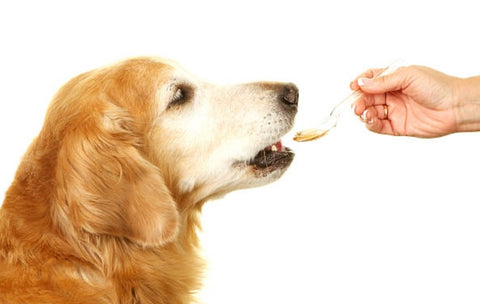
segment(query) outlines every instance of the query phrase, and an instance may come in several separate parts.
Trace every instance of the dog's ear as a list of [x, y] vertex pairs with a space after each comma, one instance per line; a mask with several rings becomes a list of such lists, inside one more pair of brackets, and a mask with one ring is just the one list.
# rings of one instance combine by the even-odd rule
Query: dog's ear
[[75, 228], [94, 234], [110, 235], [128, 239], [144, 247], [159, 246], [168, 242], [175, 238], [178, 227], [178, 214], [175, 203], [158, 169], [142, 156], [142, 142], [134, 130], [134, 122], [126, 111], [114, 106], [92, 119], [88, 119], [78, 127], [64, 135], [62, 147], [59, 152], [57, 176], [65, 197], [67, 212]]

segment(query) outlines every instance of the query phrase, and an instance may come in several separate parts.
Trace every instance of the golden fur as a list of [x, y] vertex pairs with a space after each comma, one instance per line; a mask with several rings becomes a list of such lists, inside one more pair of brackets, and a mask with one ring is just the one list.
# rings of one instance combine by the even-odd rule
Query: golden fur
[[194, 299], [194, 292], [200, 288], [203, 264], [197, 253], [199, 242], [196, 232], [199, 227], [198, 215], [205, 201], [239, 188], [259, 186], [275, 180], [286, 170], [293, 156], [289, 151], [265, 152], [266, 165], [260, 166], [252, 158], [265, 147], [274, 144], [292, 127], [299, 92], [293, 85], [277, 83], [256, 83], [221, 87], [202, 82], [170, 61], [150, 58], [136, 58], [85, 73], [69, 81], [55, 96], [48, 110], [43, 128], [24, 156], [0, 211], [0, 303], [191, 303]]

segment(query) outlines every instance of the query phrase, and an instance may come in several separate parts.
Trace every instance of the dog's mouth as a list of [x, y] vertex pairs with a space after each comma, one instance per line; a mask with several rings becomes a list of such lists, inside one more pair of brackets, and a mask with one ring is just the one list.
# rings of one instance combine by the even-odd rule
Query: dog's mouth
[[293, 161], [294, 155], [293, 151], [287, 147], [284, 147], [281, 141], [275, 143], [266, 147], [255, 155], [255, 157], [248, 162], [247, 165], [252, 167], [255, 172], [262, 176], [265, 176], [279, 169], [286, 169], [291, 163]]

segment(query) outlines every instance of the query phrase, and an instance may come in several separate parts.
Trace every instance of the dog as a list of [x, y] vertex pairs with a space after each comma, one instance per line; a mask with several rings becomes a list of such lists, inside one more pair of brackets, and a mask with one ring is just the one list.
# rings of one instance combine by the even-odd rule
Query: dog
[[191, 303], [201, 285], [204, 263], [199, 255], [199, 215], [205, 202], [237, 189], [261, 186], [277, 180], [289, 168], [295, 153], [282, 145], [281, 138], [292, 128], [298, 105], [299, 89], [292, 83], [262, 82], [219, 86], [202, 81], [169, 59], [142, 57], [129, 59], [79, 75], [65, 84], [54, 97], [47, 111], [43, 127], [24, 155], [0, 211], [0, 304], [39, 303], [138, 303]]

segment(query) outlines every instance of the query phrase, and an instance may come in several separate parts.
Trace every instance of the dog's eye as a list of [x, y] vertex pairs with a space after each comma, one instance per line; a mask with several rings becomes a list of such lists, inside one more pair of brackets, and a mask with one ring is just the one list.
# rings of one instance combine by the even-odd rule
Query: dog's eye
[[176, 90], [172, 98], [171, 103], [177, 103], [181, 102], [182, 99], [184, 99], [184, 94], [182, 90], [182, 88], [181, 90], [180, 88]]
[[169, 103], [168, 108], [181, 105], [191, 99], [192, 91], [190, 88], [185, 87], [181, 86], [183, 87], [177, 87], [174, 92], [171, 98]]

